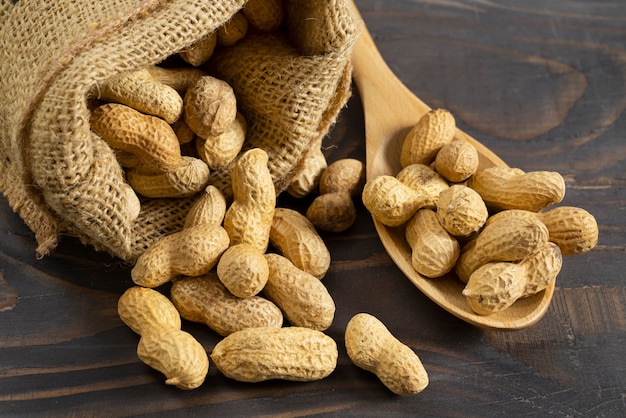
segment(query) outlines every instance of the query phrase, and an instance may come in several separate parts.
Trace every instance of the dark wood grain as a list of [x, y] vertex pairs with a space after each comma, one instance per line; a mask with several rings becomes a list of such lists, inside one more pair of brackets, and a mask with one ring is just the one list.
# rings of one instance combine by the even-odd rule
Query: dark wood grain
[[[138, 361], [135, 352], [138, 339], [116, 316], [117, 297], [131, 284], [129, 265], [83, 246], [71, 237], [64, 237], [55, 252], [42, 260], [35, 259], [35, 237], [9, 207], [4, 197], [0, 199], [0, 415], [77, 416], [242, 416], [261, 415], [292, 416], [532, 416], [611, 417], [626, 416], [626, 145], [626, 3], [621, 0], [587, 1], [551, 0], [384, 1], [356, 0], [381, 52], [402, 81], [432, 107], [446, 107], [454, 113], [461, 128], [499, 154], [509, 165], [528, 170], [557, 170], [565, 176], [568, 188], [564, 204], [583, 207], [595, 215], [600, 227], [600, 241], [592, 252], [566, 258], [557, 285], [554, 301], [545, 317], [531, 329], [507, 333], [481, 330], [457, 320], [426, 298], [398, 270], [381, 247], [369, 217], [361, 205], [356, 225], [343, 234], [324, 235], [334, 261], [324, 281], [337, 304], [336, 318], [328, 333], [339, 343], [339, 364], [332, 376], [314, 383], [270, 382], [247, 384], [227, 380], [213, 366], [203, 387], [188, 392], [165, 386], [163, 376]], [[343, 345], [343, 333], [348, 320], [357, 312], [369, 312], [382, 320], [396, 337], [418, 352], [430, 376], [430, 386], [418, 396], [393, 396], [374, 376], [351, 365]], [[364, 160], [363, 119], [357, 91], [324, 144], [329, 161], [350, 156]], [[183, 323], [209, 350], [220, 338], [202, 325]], [[279, 204], [303, 209], [307, 203], [282, 196]]]

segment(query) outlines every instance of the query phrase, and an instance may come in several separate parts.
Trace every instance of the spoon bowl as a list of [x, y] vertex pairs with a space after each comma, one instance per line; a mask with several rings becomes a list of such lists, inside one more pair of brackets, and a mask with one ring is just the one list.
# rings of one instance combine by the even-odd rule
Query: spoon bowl
[[[352, 56], [353, 74], [363, 105], [365, 120], [366, 144], [366, 178], [370, 180], [381, 175], [395, 175], [401, 170], [400, 153], [404, 137], [413, 125], [431, 108], [409, 90], [396, 76], [387, 65], [375, 44], [364, 23], [362, 23], [363, 31], [354, 48]], [[545, 290], [530, 297], [521, 299], [505, 310], [485, 316], [474, 313], [462, 293], [464, 284], [452, 273], [440, 278], [432, 279], [423, 277], [414, 270], [411, 263], [411, 249], [404, 236], [404, 227], [388, 227], [373, 219], [374, 224], [382, 244], [393, 261], [411, 282], [430, 299], [445, 310], [468, 323], [481, 327], [502, 330], [516, 330], [526, 328], [538, 322], [548, 309], [554, 292], [554, 282]], [[479, 154], [479, 170], [493, 166], [508, 166], [497, 155], [469, 135], [457, 129], [456, 137], [465, 139], [475, 146]], [[354, 4], [357, 16], [361, 15]]]

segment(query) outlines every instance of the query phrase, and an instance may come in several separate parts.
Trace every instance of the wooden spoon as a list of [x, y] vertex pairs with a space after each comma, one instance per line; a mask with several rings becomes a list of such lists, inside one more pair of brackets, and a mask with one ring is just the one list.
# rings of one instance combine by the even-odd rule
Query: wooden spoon
[[[401, 169], [399, 158], [403, 138], [420, 117], [432, 109], [411, 92], [395, 75], [389, 68], [380, 54], [368, 30], [363, 23], [363, 33], [355, 45], [352, 57], [353, 75], [363, 103], [365, 118], [366, 142], [366, 175], [368, 180], [380, 175], [396, 175]], [[471, 310], [462, 292], [464, 285], [453, 273], [441, 278], [431, 279], [423, 277], [414, 270], [411, 263], [411, 250], [404, 236], [404, 227], [390, 228], [374, 220], [375, 227], [384, 247], [394, 262], [415, 286], [438, 305], [460, 319], [477, 326], [501, 330], [514, 330], [526, 328], [538, 322], [548, 309], [554, 292], [554, 284], [536, 295], [516, 301], [512, 306], [502, 311], [486, 316], [478, 315]], [[466, 139], [477, 148], [480, 158], [480, 170], [492, 166], [507, 166], [498, 156], [467, 134], [457, 129], [457, 136]], [[356, 15], [360, 16], [355, 4]]]

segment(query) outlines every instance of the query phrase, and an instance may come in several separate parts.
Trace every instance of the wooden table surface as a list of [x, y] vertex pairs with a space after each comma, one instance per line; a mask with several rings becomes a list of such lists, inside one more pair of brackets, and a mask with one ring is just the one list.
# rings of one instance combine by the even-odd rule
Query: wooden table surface
[[[309, 383], [274, 381], [248, 385], [229, 380], [212, 367], [205, 385], [191, 392], [166, 386], [162, 375], [139, 362], [135, 352], [138, 339], [116, 316], [117, 297], [132, 284], [129, 267], [66, 236], [53, 254], [41, 260], [36, 259], [34, 235], [0, 198], [0, 416], [245, 416], [266, 415], [289, 416], [517, 416], [626, 417], [626, 141], [626, 3], [622, 0], [545, 0], [385, 1], [360, 0], [356, 1], [384, 57], [403, 82], [432, 107], [445, 107], [454, 113], [461, 128], [499, 154], [509, 165], [527, 170], [554, 170], [564, 174], [568, 188], [563, 204], [583, 207], [596, 216], [600, 229], [599, 244], [589, 253], [565, 258], [552, 305], [543, 319], [530, 329], [507, 333], [483, 330], [456, 319], [421, 294], [392, 263], [379, 241], [368, 214], [361, 205], [356, 225], [344, 233], [324, 236], [334, 261], [324, 281], [337, 305], [335, 321], [327, 333], [338, 342], [339, 358], [336, 370], [326, 379]], [[396, 337], [411, 347], [421, 358], [430, 376], [430, 384], [422, 394], [401, 397], [391, 394], [375, 376], [352, 365], [345, 352], [343, 334], [348, 320], [357, 312], [367, 312], [379, 317]], [[364, 122], [357, 91], [325, 143], [329, 161], [349, 156], [364, 159]], [[210, 350], [220, 338], [206, 327], [185, 322], [184, 326]], [[279, 204], [304, 208], [304, 204], [282, 197]]]

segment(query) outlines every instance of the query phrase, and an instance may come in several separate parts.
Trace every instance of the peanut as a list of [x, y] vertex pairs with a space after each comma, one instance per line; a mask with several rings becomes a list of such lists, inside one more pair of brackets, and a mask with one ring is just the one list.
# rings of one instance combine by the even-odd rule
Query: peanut
[[569, 206], [561, 206], [541, 212], [534, 212], [518, 209], [505, 210], [494, 215], [488, 219], [486, 224], [492, 223], [505, 217], [517, 217], [521, 216], [531, 218], [538, 219], [545, 224], [549, 232], [549, 240], [557, 244], [563, 255], [572, 255], [584, 253], [594, 248], [597, 243], [599, 232], [597, 223], [594, 216], [587, 211], [581, 208]]
[[479, 158], [477, 150], [472, 144], [465, 140], [456, 138], [442, 147], [437, 153], [435, 160], [435, 170], [450, 182], [455, 183], [463, 182], [477, 172], [479, 164]]
[[149, 167], [161, 172], [169, 172], [179, 167], [182, 161], [180, 151], [179, 141], [170, 125], [162, 119], [153, 116], [145, 115], [127, 106], [120, 104], [105, 104], [93, 110], [90, 121], [91, 129], [113, 148], [129, 152], [136, 156], [139, 161]]
[[199, 138], [196, 142], [196, 149], [200, 158], [213, 170], [221, 169], [227, 166], [230, 162], [234, 160], [241, 150], [246, 138], [247, 128], [246, 122], [242, 114], [238, 113], [234, 122], [222, 133], [204, 138]]
[[485, 204], [478, 193], [468, 187], [461, 185], [453, 185], [440, 193], [437, 203], [437, 208], [436, 212], [438, 220], [445, 230], [454, 236], [461, 237], [467, 237], [479, 231], [485, 223], [489, 215]]
[[232, 87], [224, 81], [210, 76], [203, 76], [196, 81], [187, 91], [184, 98], [184, 118], [189, 127], [200, 137], [205, 138], [221, 134], [228, 129], [235, 120], [237, 115], [237, 101]]
[[453, 115], [448, 111], [444, 109], [433, 109], [421, 117], [404, 138], [401, 151], [400, 160], [402, 168], [415, 163], [428, 165], [434, 160], [438, 151], [453, 139], [456, 131], [455, 121]]
[[466, 298], [472, 310], [480, 315], [488, 315], [505, 309], [512, 305], [523, 294], [525, 286], [524, 276], [525, 268], [521, 265], [508, 262], [489, 262], [476, 269], [471, 275], [462, 293]]
[[141, 335], [137, 349], [137, 354], [140, 360], [149, 366], [163, 373], [167, 377], [166, 384], [173, 385], [186, 390], [197, 388], [203, 383], [208, 372], [209, 364], [208, 356], [202, 345], [189, 334], [181, 330], [181, 322], [180, 315], [173, 303], [167, 297], [152, 289], [136, 286], [127, 289], [118, 301], [118, 313], [123, 322], [135, 332]]
[[183, 117], [170, 126], [174, 131], [179, 142], [179, 144], [184, 145], [190, 143], [196, 139], [196, 135], [187, 124]]
[[119, 75], [110, 79], [98, 86], [97, 97], [104, 101], [114, 102], [126, 105], [142, 113], [158, 117], [164, 120], [169, 124], [173, 123], [181, 117], [183, 109], [183, 99], [175, 89], [154, 79], [147, 69], [140, 69]]
[[253, 296], [245, 299], [236, 297], [229, 292], [213, 272], [206, 275], [195, 277], [184, 277], [175, 280], [171, 288], [170, 297], [183, 318], [189, 321], [205, 324], [220, 335], [225, 336], [246, 328], [263, 327], [280, 328], [283, 323], [283, 315], [279, 308], [272, 302], [260, 296]]
[[127, 181], [136, 192], [146, 197], [157, 198], [172, 198], [189, 197], [199, 193], [208, 186], [210, 170], [207, 165], [201, 160], [197, 158], [182, 155], [180, 164], [175, 168], [168, 172], [163, 173], [142, 165], [128, 169], [127, 172]]
[[195, 67], [197, 67], [208, 61], [212, 56], [217, 44], [217, 32], [214, 31], [204, 36], [188, 47], [179, 52], [179, 56], [186, 62]]
[[329, 292], [319, 279], [299, 269], [288, 259], [278, 254], [266, 254], [269, 270], [269, 277], [263, 292], [265, 296], [276, 304], [282, 310], [285, 317], [292, 325], [314, 329], [322, 331], [327, 329], [333, 322], [335, 310], [335, 304]]
[[276, 208], [275, 210], [270, 232], [270, 241], [277, 251], [287, 258], [298, 268], [320, 279], [324, 277], [330, 266], [331, 260], [331, 255], [323, 240], [317, 232], [314, 226], [306, 217], [295, 210], [284, 208]]
[[181, 329], [181, 320], [179, 312], [168, 298], [156, 290], [139, 286], [133, 286], [126, 290], [118, 300], [118, 313], [122, 321], [136, 333], [141, 335], [153, 329], [164, 328]]
[[537, 293], [548, 287], [551, 283], [555, 281], [562, 267], [562, 254], [558, 245], [548, 241], [541, 250], [519, 262], [519, 265], [525, 269], [525, 287], [520, 297], [527, 297]]
[[425, 207], [435, 209], [440, 193], [449, 187], [448, 183], [443, 177], [428, 166], [421, 164], [412, 164], [403, 168], [396, 176], [397, 179], [411, 188], [420, 194], [420, 207]]
[[330, 232], [341, 232], [352, 226], [356, 219], [356, 209], [352, 200], [362, 192], [365, 179], [365, 172], [363, 162], [350, 158], [336, 160], [323, 171], [320, 179], [319, 188], [320, 195], [311, 204], [307, 210], [306, 215], [316, 228]]
[[214, 186], [210, 185], [205, 188], [204, 192], [198, 197], [189, 210], [185, 218], [184, 224], [184, 228], [186, 228], [203, 223], [215, 225], [221, 225], [225, 215], [227, 203], [225, 198], [222, 192]]
[[248, 0], [243, 8], [243, 12], [249, 23], [252, 26], [256, 29], [265, 32], [270, 32], [279, 29], [283, 22], [285, 12], [281, 0]]
[[229, 246], [228, 234], [220, 225], [199, 224], [160, 238], [147, 249], [144, 253], [139, 256], [135, 265], [131, 271], [132, 280], [138, 285], [153, 288], [164, 284], [179, 275], [194, 276], [204, 275], [216, 265], [221, 255]]
[[423, 276], [430, 278], [440, 277], [449, 272], [453, 269], [460, 254], [460, 243], [442, 227], [434, 211], [428, 208], [424, 208], [419, 210], [408, 223], [405, 230], [405, 236], [412, 250], [411, 262], [414, 269]]
[[320, 148], [316, 148], [308, 157], [304, 159], [302, 168], [294, 178], [287, 188], [287, 193], [296, 198], [302, 198], [309, 195], [318, 190], [319, 183], [322, 173], [327, 167], [327, 161]]
[[565, 183], [563, 177], [558, 172], [542, 171], [530, 172], [526, 173], [520, 169], [503, 167], [491, 167], [475, 173], [468, 182], [468, 186], [477, 191], [490, 209], [498, 210], [515, 209], [522, 209], [534, 212], [542, 210], [554, 204], [561, 202], [565, 193]]
[[386, 387], [394, 393], [400, 395], [416, 394], [424, 390], [429, 382], [428, 375], [419, 358], [411, 348], [394, 337], [384, 324], [372, 315], [365, 313], [359, 313], [352, 317], [347, 325], [345, 333], [345, 344], [348, 356], [355, 365], [367, 371], [374, 373]]
[[248, 31], [249, 24], [245, 15], [241, 11], [233, 15], [230, 20], [218, 28], [217, 33], [217, 45], [224, 47], [232, 46], [244, 38]]
[[362, 195], [362, 200], [365, 206], [375, 219], [385, 225], [391, 227], [400, 226], [411, 218], [421, 206], [423, 202], [419, 193], [403, 183], [395, 177], [388, 175], [382, 175], [374, 178], [365, 184]]
[[226, 212], [224, 223], [224, 227], [228, 233], [232, 244], [247, 243], [253, 246], [263, 253], [267, 250], [276, 201], [276, 192], [268, 166], [268, 154], [261, 149], [255, 148], [245, 152], [236, 162], [232, 174], [232, 180], [233, 202]]
[[208, 356], [204, 348], [195, 338], [185, 331], [169, 328], [160, 328], [141, 336], [137, 350], [137, 354], [141, 361], [164, 374], [167, 379], [165, 383], [169, 385], [174, 385], [181, 389], [189, 390], [197, 388], [203, 383], [208, 372], [209, 364]]
[[474, 271], [488, 262], [503, 261], [518, 261], [540, 250], [548, 240], [548, 231], [546, 227], [541, 221], [533, 219], [515, 218], [506, 218], [497, 222], [493, 222], [484, 228], [475, 239], [464, 247], [455, 269], [460, 280], [466, 282]]
[[268, 279], [269, 273], [269, 268], [266, 260], [263, 254], [257, 248], [245, 243], [230, 246], [222, 255], [217, 265], [217, 274], [220, 280], [229, 291], [234, 295], [240, 298], [247, 298], [258, 294], [264, 287]]
[[226, 337], [215, 346], [211, 354], [211, 358], [215, 365], [226, 377], [243, 382], [257, 382], [275, 379], [294, 381], [313, 381], [323, 379], [332, 373], [336, 367], [338, 355], [337, 345], [333, 339], [319, 331], [306, 328], [292, 326], [283, 328], [250, 328], [233, 333]]

